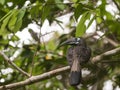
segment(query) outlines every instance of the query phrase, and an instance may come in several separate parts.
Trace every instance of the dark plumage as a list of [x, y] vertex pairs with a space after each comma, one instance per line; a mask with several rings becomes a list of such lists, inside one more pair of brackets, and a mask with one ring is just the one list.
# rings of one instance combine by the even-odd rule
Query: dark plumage
[[81, 76], [82, 78], [81, 73], [81, 64], [84, 63], [88, 62], [88, 60], [89, 60], [91, 55], [91, 51], [89, 47], [88, 48], [84, 39], [80, 37], [81, 38], [73, 38], [68, 40], [63, 43], [63, 44], [67, 44], [72, 46], [67, 50], [67, 55], [66, 56], [68, 61], [71, 68], [70, 75], [70, 85], [74, 85], [73, 86], [80, 84], [81, 80]]

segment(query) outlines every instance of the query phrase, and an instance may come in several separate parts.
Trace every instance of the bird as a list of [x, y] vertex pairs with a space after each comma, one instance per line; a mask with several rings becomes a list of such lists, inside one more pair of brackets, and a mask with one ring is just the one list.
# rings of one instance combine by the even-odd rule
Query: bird
[[61, 44], [61, 46], [66, 45], [71, 45], [68, 49], [66, 55], [66, 57], [70, 67], [70, 75], [69, 82], [71, 86], [76, 86], [80, 84], [82, 79], [81, 65], [84, 63], [87, 63], [89, 60], [91, 56], [91, 51], [90, 47], [88, 47], [84, 38], [80, 37], [74, 37], [72, 38], [71, 38], [65, 41]]

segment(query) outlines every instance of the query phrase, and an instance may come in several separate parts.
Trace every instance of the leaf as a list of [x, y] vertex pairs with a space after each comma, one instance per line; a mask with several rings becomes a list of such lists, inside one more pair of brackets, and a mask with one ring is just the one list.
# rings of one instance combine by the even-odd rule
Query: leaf
[[17, 18], [18, 10], [15, 10], [8, 24], [8, 28], [12, 31], [14, 29], [16, 21], [17, 21]]
[[16, 10], [11, 10], [11, 11], [7, 13], [4, 17], [0, 19], [0, 22], [2, 22], [0, 29], [0, 34], [5, 36], [6, 35], [11, 32], [9, 31], [8, 30], [8, 26], [7, 26], [10, 20], [10, 19], [14, 13], [15, 11]]
[[[65, 5], [61, 3], [64, 3], [60, 0], [55, 0], [55, 2], [58, 8], [61, 8], [59, 9], [64, 10], [65, 6]], [[59, 5], [59, 3], [60, 3], [60, 4]]]
[[3, 36], [3, 34], [7, 34], [7, 32], [10, 33], [10, 30], [14, 32], [18, 31], [20, 28], [22, 24], [22, 19], [24, 15], [26, 10], [25, 9], [21, 9], [19, 10], [15, 9], [11, 11], [3, 17], [0, 21], [3, 21], [3, 25], [2, 23], [1, 27], [0, 31], [1, 30], [0, 32]]
[[33, 6], [30, 11], [30, 13], [31, 17], [35, 19], [35, 18], [39, 17], [40, 10], [39, 10], [42, 6], [41, 4], [40, 6], [36, 5], [38, 6]]
[[112, 14], [106, 11], [105, 14], [107, 18], [107, 20], [113, 20], [113, 18]]
[[90, 18], [90, 13], [87, 12], [83, 14], [77, 26], [75, 36], [78, 37], [82, 36], [85, 32], [86, 30], [85, 21]]
[[41, 20], [42, 22], [43, 24], [44, 22], [44, 20], [47, 19], [48, 15], [50, 14], [50, 10], [51, 8], [46, 5], [46, 6], [43, 7]]
[[10, 20], [11, 15], [10, 15], [4, 19], [3, 22], [2, 26], [1, 27], [1, 31], [4, 31], [7, 25], [9, 20]]
[[22, 19], [25, 13], [26, 9], [19, 9], [21, 10], [16, 10], [16, 13], [15, 11], [11, 18], [9, 22], [8, 27], [11, 31], [15, 32], [19, 30], [21, 27], [22, 23]]
[[[83, 23], [82, 27], [79, 23], [79, 25], [76, 31], [76, 37], [80, 37], [81, 36], [85, 33], [86, 27]], [[79, 29], [78, 30], [78, 28], [79, 28]]]
[[11, 15], [12, 11], [13, 10], [10, 11], [4, 16], [0, 19], [0, 23], [1, 22], [7, 17], [10, 15]]
[[25, 15], [26, 9], [20, 9], [18, 15], [17, 14], [18, 21], [17, 19], [18, 23], [21, 19], [22, 21], [23, 16]]
[[18, 41], [19, 39], [19, 37], [15, 35], [14, 34], [11, 38], [12, 41]]
[[4, 39], [0, 40], [0, 45], [4, 45], [4, 46], [9, 43], [9, 40], [5, 40]]
[[76, 20], [78, 20], [79, 16], [89, 11], [89, 12], [93, 12], [94, 8], [93, 7], [89, 5], [85, 5], [81, 3], [77, 4], [76, 3], [74, 7], [75, 7], [74, 15]]
[[76, 20], [80, 17], [79, 16], [83, 14], [86, 10], [84, 8], [83, 4], [79, 3], [81, 4], [77, 4], [77, 6], [76, 6], [74, 15]]
[[14, 32], [18, 31], [21, 27], [22, 26], [22, 22], [23, 20], [22, 21], [24, 14], [25, 16], [26, 9], [20, 9], [20, 10], [17, 16], [17, 21], [15, 25]]
[[6, 28], [9, 21], [11, 17], [14, 12], [14, 10], [13, 10], [9, 12], [1, 19], [0, 18], [0, 22], [3, 21], [3, 22], [0, 29], [0, 34], [5, 35], [3, 34], [7, 34], [7, 28]]
[[50, 50], [55, 50], [56, 47], [55, 44], [54, 40], [50, 40], [47, 46], [47, 49]]
[[22, 24], [22, 20], [18, 20], [20, 21], [15, 24], [15, 29], [14, 27], [13, 32], [16, 32], [21, 28]]
[[120, 29], [119, 31], [120, 25], [120, 23], [116, 21], [110, 20], [106, 20], [106, 24], [107, 23], [110, 30], [114, 33], [116, 32], [118, 36], [119, 34], [120, 36]]
[[0, 0], [0, 4], [4, 5], [5, 1], [6, 0]]

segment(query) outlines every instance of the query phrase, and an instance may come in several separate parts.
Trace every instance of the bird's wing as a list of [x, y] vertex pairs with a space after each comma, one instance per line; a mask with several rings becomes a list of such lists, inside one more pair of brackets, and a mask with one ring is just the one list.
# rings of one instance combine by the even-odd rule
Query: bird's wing
[[76, 54], [80, 64], [88, 62], [91, 56], [91, 49], [88, 47], [84, 47], [80, 46], [75, 48]]
[[73, 52], [74, 48], [73, 47], [69, 47], [71, 48], [68, 48], [66, 56], [68, 62], [71, 67], [74, 59], [73, 58]]

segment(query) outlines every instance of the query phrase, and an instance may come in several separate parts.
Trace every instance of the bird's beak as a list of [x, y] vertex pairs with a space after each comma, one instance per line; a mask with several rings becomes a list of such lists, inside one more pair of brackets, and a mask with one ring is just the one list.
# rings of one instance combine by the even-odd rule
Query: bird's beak
[[76, 44], [76, 38], [73, 38], [69, 39], [60, 44], [60, 46], [67, 45], [72, 45]]

